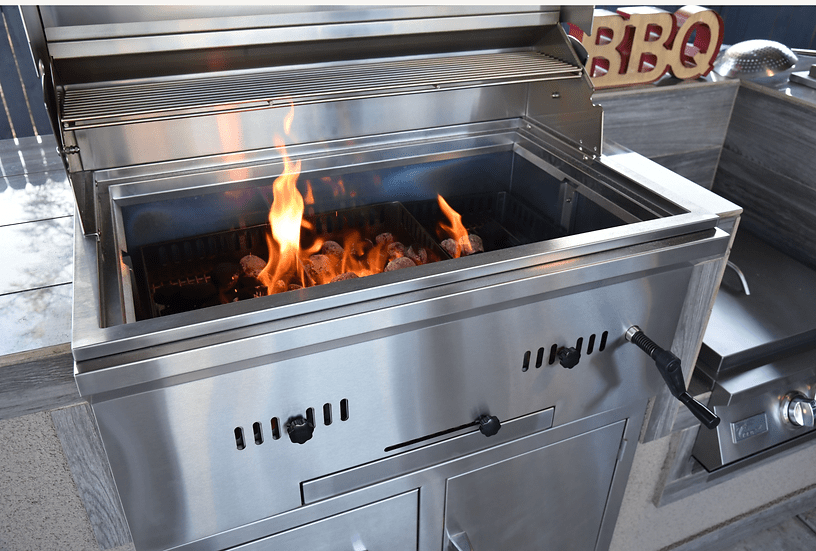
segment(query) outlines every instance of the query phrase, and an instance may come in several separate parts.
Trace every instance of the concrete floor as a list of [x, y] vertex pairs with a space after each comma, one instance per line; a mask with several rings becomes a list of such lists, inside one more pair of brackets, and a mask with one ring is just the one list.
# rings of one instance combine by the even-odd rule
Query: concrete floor
[[[8, 391], [9, 358], [22, 360], [40, 350], [63, 346], [70, 341], [71, 284], [73, 197], [51, 137], [40, 141], [29, 137], [17, 144], [9, 140], [0, 143], [0, 252], [7, 261], [0, 263], [0, 331], [4, 335], [0, 345], [0, 400], [0, 551], [75, 550], [79, 551], [132, 550], [133, 546], [114, 501], [98, 501], [99, 489], [110, 493], [112, 486], [103, 475], [96, 479], [85, 468], [90, 461], [79, 446], [65, 444], [82, 438], [71, 434], [72, 426], [58, 421], [84, 412], [88, 406], [75, 402], [42, 406], [35, 411], [2, 407], [10, 395], [37, 391], [36, 380], [16, 391]], [[751, 535], [737, 544], [718, 548], [727, 551], [754, 551], [771, 549], [789, 551], [816, 549], [816, 510]]]

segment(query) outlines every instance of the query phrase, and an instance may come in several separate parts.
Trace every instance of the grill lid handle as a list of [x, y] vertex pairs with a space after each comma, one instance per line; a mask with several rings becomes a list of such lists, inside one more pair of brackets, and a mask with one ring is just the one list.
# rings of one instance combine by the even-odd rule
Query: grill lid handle
[[687, 392], [683, 378], [680, 359], [670, 352], [661, 348], [650, 339], [636, 326], [632, 326], [627, 331], [625, 335], [626, 340], [636, 345], [645, 352], [654, 360], [656, 365], [673, 396], [683, 403], [690, 411], [705, 427], [712, 429], [718, 426], [721, 419], [704, 405], [695, 399]]

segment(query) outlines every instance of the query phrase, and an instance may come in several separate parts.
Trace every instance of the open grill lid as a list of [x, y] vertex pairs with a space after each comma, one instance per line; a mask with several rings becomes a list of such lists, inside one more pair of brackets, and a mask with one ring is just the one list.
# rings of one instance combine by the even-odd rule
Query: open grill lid
[[[308, 6], [24, 6], [22, 10], [34, 57], [44, 83], [45, 100], [75, 192], [84, 234], [96, 233], [96, 192], [92, 173], [97, 170], [149, 165], [274, 148], [274, 133], [291, 105], [312, 107], [298, 117], [312, 122], [309, 128], [286, 137], [286, 145], [352, 139], [361, 136], [479, 122], [474, 113], [488, 113], [493, 118], [527, 117], [541, 123], [589, 158], [600, 155], [602, 111], [591, 103], [592, 86], [559, 22], [568, 21], [591, 30], [592, 7], [527, 6], [511, 7], [471, 6]], [[501, 104], [487, 111], [473, 107], [499, 98]], [[528, 93], [530, 83], [548, 83]], [[492, 87], [491, 99], [480, 92]], [[355, 114], [339, 120], [342, 113]]]

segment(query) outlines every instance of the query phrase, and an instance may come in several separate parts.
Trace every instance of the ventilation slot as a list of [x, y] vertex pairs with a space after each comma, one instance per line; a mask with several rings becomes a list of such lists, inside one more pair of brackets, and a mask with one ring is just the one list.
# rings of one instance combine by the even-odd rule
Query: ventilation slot
[[349, 407], [347, 399], [342, 399], [340, 403], [340, 417], [341, 421], [347, 421], [349, 418]]
[[524, 355], [524, 357], [522, 367], [522, 371], [524, 372], [528, 371], [530, 363], [531, 353], [530, 351], [526, 351]]
[[263, 443], [263, 436], [261, 427], [260, 423], [256, 422], [253, 425], [253, 429], [254, 441], [257, 446]]
[[556, 360], [556, 356], [558, 348], [558, 344], [553, 344], [551, 347], [548, 362], [549, 366], [550, 365], [554, 364]]
[[583, 337], [580, 338], [579, 337], [576, 343], [576, 348], [579, 353], [583, 352], [582, 351], [583, 343]]
[[323, 419], [324, 425], [329, 426], [332, 422], [332, 407], [330, 403], [326, 403], [323, 407]]
[[246, 447], [244, 439], [243, 429], [240, 427], [235, 427], [234, 431], [236, 446], [237, 450], [242, 450]]
[[596, 334], [592, 334], [589, 338], [587, 346], [586, 354], [589, 355], [593, 353], [596, 338]]
[[271, 426], [272, 436], [273, 440], [277, 440], [281, 437], [279, 419], [275, 417], [271, 419]]
[[536, 364], [535, 366], [536, 368], [540, 368], [543, 364], [545, 350], [543, 347], [538, 349], [536, 360]]
[[607, 342], [608, 335], [608, 331], [604, 331], [601, 336], [601, 340], [598, 349], [599, 353], [605, 349]]
[[306, 417], [308, 422], [313, 426], [315, 426], [314, 408], [309, 407], [311, 408], [307, 408], [306, 413]]

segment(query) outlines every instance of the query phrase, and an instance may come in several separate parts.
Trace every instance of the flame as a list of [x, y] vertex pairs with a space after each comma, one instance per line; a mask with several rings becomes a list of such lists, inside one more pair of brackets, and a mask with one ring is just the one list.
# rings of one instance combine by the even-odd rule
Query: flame
[[[281, 175], [273, 181], [271, 206], [268, 214], [269, 228], [267, 239], [269, 257], [265, 267], [257, 278], [270, 294], [287, 291], [294, 284], [303, 287], [328, 283], [336, 279], [363, 277], [383, 272], [389, 261], [404, 255], [404, 247], [387, 234], [363, 237], [358, 230], [346, 228], [342, 235], [310, 237], [316, 226], [303, 216], [307, 205], [312, 214], [315, 199], [311, 181], [307, 180], [305, 197], [299, 192], [297, 185], [301, 170], [301, 160], [292, 162], [283, 139], [275, 135], [275, 146], [281, 155], [284, 167]], [[334, 197], [345, 195], [346, 189], [342, 180], [325, 177], [320, 180], [330, 189]], [[284, 121], [284, 130], [288, 133], [291, 128], [295, 106], [290, 102], [291, 108]], [[301, 236], [303, 227], [306, 231], [304, 236], [309, 246], [301, 245]], [[423, 263], [427, 261], [427, 255], [418, 263]], [[326, 241], [335, 238], [339, 241]]]
[[[443, 213], [449, 219], [450, 226], [440, 222], [439, 227], [443, 233], [453, 239], [457, 245], [454, 257], [457, 258], [463, 253], [468, 254], [472, 252], [467, 230], [461, 222], [461, 215], [451, 208], [441, 195], [437, 195], [438, 203]], [[464, 247], [464, 251], [460, 250]]]
[[304, 207], [304, 199], [296, 187], [301, 165], [299, 160], [293, 163], [288, 156], [285, 146], [280, 139], [276, 138], [276, 148], [281, 152], [284, 163], [284, 171], [273, 183], [273, 200], [268, 216], [271, 232], [267, 237], [270, 259], [258, 279], [267, 287], [270, 293], [274, 292], [275, 284], [280, 280], [287, 281], [291, 279], [293, 274], [299, 272], [298, 257], [300, 250], [300, 230]]

